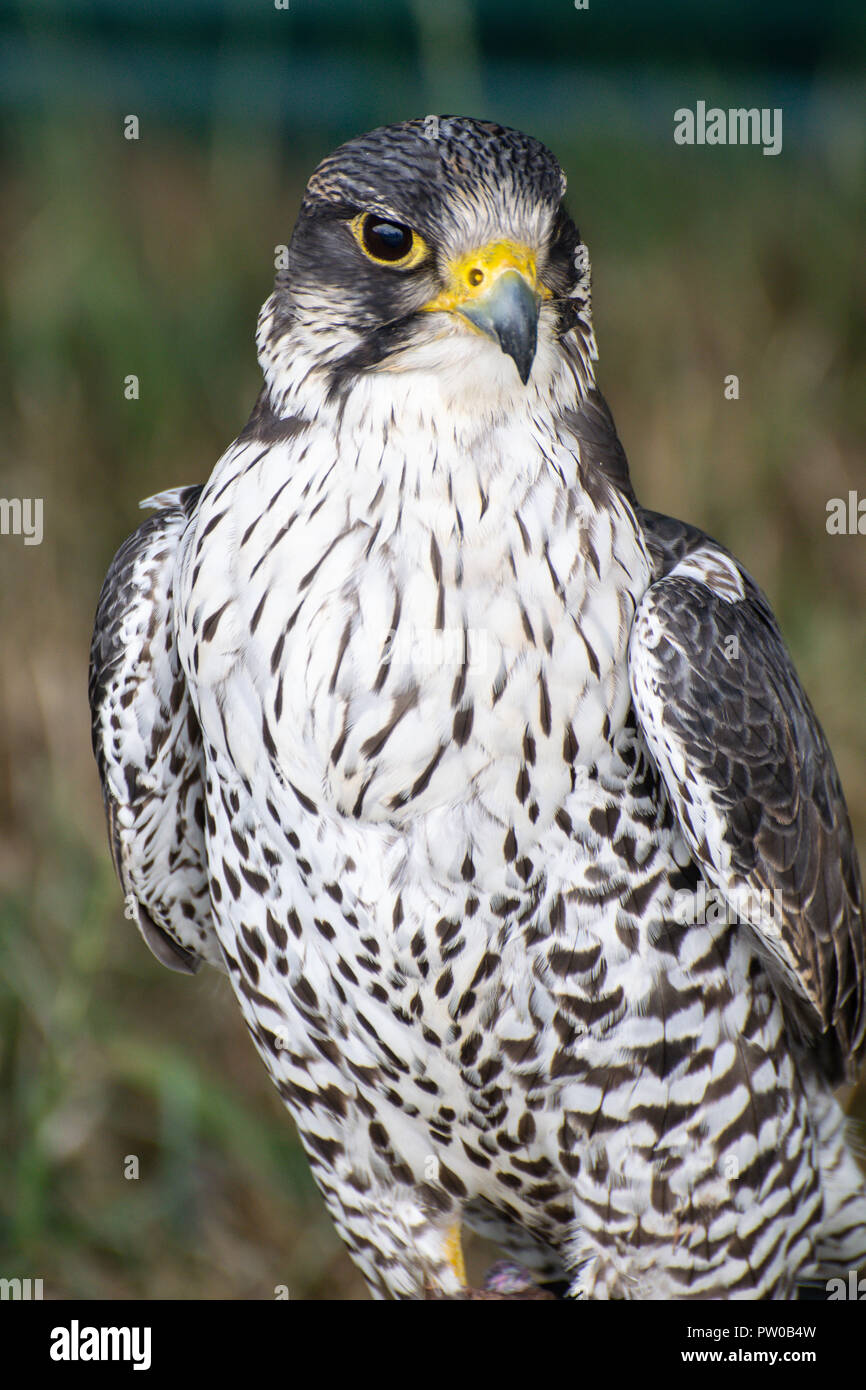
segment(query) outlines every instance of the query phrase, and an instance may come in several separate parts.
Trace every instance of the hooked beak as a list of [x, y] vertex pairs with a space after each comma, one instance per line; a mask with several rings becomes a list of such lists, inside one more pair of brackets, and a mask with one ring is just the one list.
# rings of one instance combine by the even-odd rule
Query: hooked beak
[[476, 329], [490, 338], [513, 360], [523, 385], [527, 384], [537, 347], [537, 329], [540, 304], [552, 294], [538, 279], [534, 255], [529, 249], [510, 242], [498, 242], [461, 256], [448, 267], [449, 286], [424, 306], [425, 311], [458, 313]]

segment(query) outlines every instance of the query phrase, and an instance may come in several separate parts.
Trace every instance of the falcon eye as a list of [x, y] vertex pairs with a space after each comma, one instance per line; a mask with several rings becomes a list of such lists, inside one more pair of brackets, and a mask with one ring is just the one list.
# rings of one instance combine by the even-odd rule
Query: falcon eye
[[364, 248], [375, 258], [393, 263], [402, 260], [411, 250], [414, 239], [411, 229], [402, 224], [378, 220], [368, 216], [364, 221], [362, 233]]
[[351, 223], [353, 232], [366, 254], [374, 261], [402, 268], [413, 266], [421, 260], [426, 250], [423, 240], [408, 226], [374, 214], [362, 214]]

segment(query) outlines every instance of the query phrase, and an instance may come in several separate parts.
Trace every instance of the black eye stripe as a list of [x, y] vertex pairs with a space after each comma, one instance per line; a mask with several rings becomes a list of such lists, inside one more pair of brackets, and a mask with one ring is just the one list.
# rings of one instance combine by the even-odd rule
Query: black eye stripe
[[362, 242], [369, 254], [377, 259], [392, 262], [400, 261], [411, 251], [414, 241], [414, 234], [408, 226], [369, 214], [364, 220], [362, 227]]

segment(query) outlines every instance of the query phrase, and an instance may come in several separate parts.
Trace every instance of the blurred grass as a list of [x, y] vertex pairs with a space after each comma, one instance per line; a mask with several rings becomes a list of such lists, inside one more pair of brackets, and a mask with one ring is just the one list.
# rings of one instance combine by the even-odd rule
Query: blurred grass
[[[125, 920], [107, 854], [86, 709], [86, 664], [93, 610], [108, 559], [138, 519], [137, 500], [162, 487], [203, 480], [244, 422], [258, 387], [253, 338], [257, 308], [270, 290], [274, 245], [288, 240], [304, 180], [320, 150], [291, 151], [261, 130], [215, 129], [209, 143], [162, 133], [132, 145], [97, 121], [29, 119], [10, 127], [2, 150], [0, 369], [4, 496], [43, 496], [46, 540], [38, 549], [0, 538], [0, 1014], [0, 1272], [45, 1279], [46, 1296], [269, 1298], [280, 1283], [295, 1297], [358, 1296], [362, 1288], [330, 1227], [285, 1114], [249, 1041], [226, 982], [211, 971], [191, 982], [160, 969]], [[644, 503], [698, 522], [737, 552], [770, 595], [839, 764], [861, 847], [866, 843], [865, 540], [825, 533], [826, 500], [866, 486], [862, 454], [866, 409], [866, 266], [862, 253], [866, 190], [863, 164], [762, 159], [757, 151], [652, 150], [543, 129], [569, 172], [569, 200], [593, 255], [600, 372]], [[125, 401], [122, 381], [132, 372], [141, 378], [140, 401]], [[740, 400], [724, 400], [723, 378], [739, 375]], [[140, 1178], [124, 1178], [125, 1156], [139, 1156]], [[862, 1089], [854, 1107], [866, 1119]]]

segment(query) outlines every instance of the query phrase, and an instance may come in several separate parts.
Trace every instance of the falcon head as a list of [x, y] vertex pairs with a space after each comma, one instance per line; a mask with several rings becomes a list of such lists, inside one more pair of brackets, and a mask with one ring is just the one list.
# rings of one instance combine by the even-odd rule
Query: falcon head
[[284, 396], [291, 381], [321, 376], [330, 399], [374, 374], [421, 373], [446, 379], [463, 392], [510, 396], [555, 389], [566, 402], [590, 382], [595, 351], [590, 314], [588, 258], [577, 229], [562, 205], [566, 179], [554, 156], [538, 141], [519, 132], [469, 118], [429, 117], [379, 129], [346, 143], [321, 163], [309, 181], [291, 243], [287, 268], [278, 274], [275, 291], [261, 313], [258, 342], [261, 362], [271, 390]]

